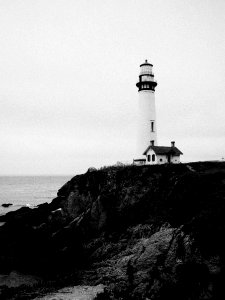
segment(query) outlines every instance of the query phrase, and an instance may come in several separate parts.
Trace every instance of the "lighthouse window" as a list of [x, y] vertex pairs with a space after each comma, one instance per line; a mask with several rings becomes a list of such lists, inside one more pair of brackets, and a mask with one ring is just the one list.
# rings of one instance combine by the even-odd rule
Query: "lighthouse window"
[[147, 155], [147, 159], [149, 163], [151, 160], [151, 155]]
[[154, 132], [154, 122], [151, 122], [151, 132]]
[[152, 157], [152, 161], [155, 161], [155, 154], [153, 154]]

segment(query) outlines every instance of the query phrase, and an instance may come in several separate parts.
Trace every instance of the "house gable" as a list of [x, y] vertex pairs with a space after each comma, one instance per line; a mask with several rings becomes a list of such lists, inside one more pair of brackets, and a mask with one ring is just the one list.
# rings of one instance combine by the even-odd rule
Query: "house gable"
[[175, 163], [180, 163], [180, 154], [182, 154], [182, 153], [178, 148], [174, 147], [154, 146], [149, 146], [145, 151], [143, 154], [146, 156], [146, 164], [150, 164], [151, 165], [156, 164]]
[[146, 164], [157, 164], [157, 156], [154, 150], [150, 148], [147, 152], [146, 155]]

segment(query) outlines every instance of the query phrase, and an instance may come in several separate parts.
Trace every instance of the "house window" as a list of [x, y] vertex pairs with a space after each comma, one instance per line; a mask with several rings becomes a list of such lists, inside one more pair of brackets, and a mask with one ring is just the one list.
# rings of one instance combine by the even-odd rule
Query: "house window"
[[154, 163], [155, 159], [155, 154], [153, 154], [152, 156], [152, 160]]
[[151, 132], [154, 132], [154, 123], [155, 122], [151, 121]]
[[147, 159], [149, 163], [151, 160], [151, 155], [147, 155]]

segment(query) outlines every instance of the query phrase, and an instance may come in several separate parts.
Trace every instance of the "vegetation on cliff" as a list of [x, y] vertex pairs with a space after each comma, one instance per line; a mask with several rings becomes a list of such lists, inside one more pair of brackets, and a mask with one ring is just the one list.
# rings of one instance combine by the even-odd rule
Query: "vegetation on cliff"
[[75, 176], [58, 191], [58, 197], [49, 204], [43, 204], [35, 209], [24, 208], [0, 217], [0, 221], [5, 222], [4, 226], [0, 227], [0, 273], [16, 270], [29, 272], [50, 278], [70, 279], [73, 284], [97, 285], [101, 283], [106, 286], [104, 294], [99, 294], [98, 299], [172, 299], [221, 299], [224, 285], [225, 248], [224, 244], [225, 228], [225, 162], [199, 162], [187, 164], [172, 165], [109, 167], [98, 170], [90, 169], [87, 173]]

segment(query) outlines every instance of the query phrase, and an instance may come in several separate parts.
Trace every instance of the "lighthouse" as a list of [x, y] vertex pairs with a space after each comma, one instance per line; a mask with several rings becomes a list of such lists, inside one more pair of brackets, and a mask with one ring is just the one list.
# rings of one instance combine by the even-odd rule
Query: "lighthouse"
[[138, 165], [150, 165], [171, 163], [176, 164], [180, 163], [180, 157], [183, 153], [175, 146], [175, 141], [171, 141], [171, 146], [158, 146], [157, 139], [156, 109], [155, 106], [155, 89], [158, 83], [155, 81], [153, 71], [152, 72], [153, 65], [146, 61], [140, 65], [140, 69], [139, 80], [136, 85], [138, 88], [138, 122], [137, 151], [137, 155], [136, 159], [133, 159], [133, 164]]
[[151, 141], [156, 147], [157, 143], [156, 110], [155, 105], [155, 87], [157, 86], [157, 82], [155, 81], [153, 71], [152, 72], [153, 65], [146, 61], [140, 65], [140, 69], [139, 80], [136, 85], [138, 88], [138, 121], [137, 144], [137, 155], [141, 158], [145, 150], [149, 145]]

